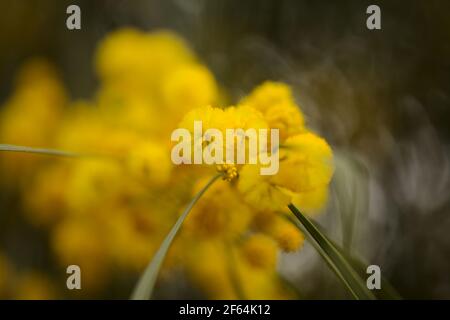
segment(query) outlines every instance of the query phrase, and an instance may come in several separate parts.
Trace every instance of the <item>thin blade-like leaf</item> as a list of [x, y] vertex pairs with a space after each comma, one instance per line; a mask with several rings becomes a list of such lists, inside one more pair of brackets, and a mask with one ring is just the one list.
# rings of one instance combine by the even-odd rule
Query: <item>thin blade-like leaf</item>
[[350, 264], [339, 251], [325, 235], [305, 216], [292, 204], [287, 205], [291, 211], [296, 217], [299, 222], [294, 224], [303, 230], [320, 254], [356, 299], [374, 299], [376, 298], [372, 292], [366, 287], [366, 284], [352, 267]]
[[0, 144], [0, 151], [16, 152], [31, 153], [39, 154], [56, 156], [73, 157], [78, 157], [82, 155], [76, 153], [58, 150], [53, 149], [39, 148], [35, 148], [31, 147], [14, 145], [6, 144]]
[[[399, 300], [403, 299], [395, 289], [385, 277], [381, 276], [381, 288], [373, 291], [375, 296], [379, 299], [386, 300]], [[337, 243], [332, 242], [339, 251], [347, 260], [358, 274], [362, 277], [368, 274], [366, 272], [368, 264], [364, 263], [359, 259], [351, 255], [342, 248], [336, 244]]]
[[[360, 259], [355, 256], [348, 250], [331, 239], [327, 238], [330, 242], [348, 262], [359, 276], [363, 279], [367, 276], [367, 268], [369, 264], [365, 263]], [[403, 299], [386, 278], [381, 275], [381, 288], [371, 291], [377, 299], [392, 300], [398, 300]], [[316, 227], [318, 229], [323, 232], [321, 226], [313, 221], [311, 221]]]
[[151, 261], [144, 272], [141, 276], [132, 294], [131, 299], [134, 300], [146, 300], [151, 298], [158, 274], [162, 264], [169, 249], [183, 222], [195, 204], [205, 192], [218, 178], [223, 175], [219, 174], [212, 178], [195, 196], [188, 205], [169, 232]]

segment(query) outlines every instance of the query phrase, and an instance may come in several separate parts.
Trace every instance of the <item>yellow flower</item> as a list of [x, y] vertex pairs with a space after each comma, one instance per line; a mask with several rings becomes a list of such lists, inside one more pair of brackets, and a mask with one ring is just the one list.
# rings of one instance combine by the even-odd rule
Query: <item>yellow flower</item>
[[242, 245], [241, 251], [243, 256], [250, 265], [256, 268], [270, 269], [274, 270], [276, 265], [277, 259], [277, 248], [274, 241], [270, 238], [263, 234], [254, 234], [247, 238]]
[[[252, 216], [251, 210], [240, 200], [240, 196], [227, 183], [220, 181], [211, 186], [207, 193], [202, 197], [194, 207], [184, 223], [184, 229], [191, 237], [198, 238], [213, 238], [232, 239], [237, 237], [248, 229]], [[205, 180], [200, 180], [194, 190], [194, 192], [205, 184]]]
[[114, 262], [120, 267], [126, 270], [130, 270], [136, 272], [141, 272], [148, 263], [157, 248], [157, 242], [154, 235], [159, 233], [157, 229], [161, 227], [155, 220], [155, 218], [149, 210], [150, 208], [146, 207], [140, 208], [128, 208], [130, 207], [113, 211], [106, 220], [105, 223], [107, 230], [105, 237], [108, 243], [108, 249]]
[[198, 64], [188, 64], [176, 69], [165, 78], [162, 84], [162, 98], [164, 103], [169, 109], [169, 111], [178, 113], [184, 111], [217, 103], [218, 97], [218, 89], [214, 77], [206, 67]]
[[64, 150], [68, 150], [81, 153], [85, 155], [94, 155], [118, 157], [128, 154], [133, 146], [142, 141], [142, 137], [139, 133], [129, 129], [117, 127], [117, 123], [110, 122], [98, 109], [94, 104], [83, 102], [77, 102], [72, 107], [70, 112], [68, 112], [61, 126], [57, 139], [58, 147]]
[[[19, 73], [13, 93], [0, 109], [0, 142], [35, 147], [52, 147], [59, 120], [62, 115], [62, 109], [66, 102], [66, 93], [53, 67], [43, 60], [31, 60], [23, 66]], [[32, 157], [26, 154], [12, 153], [3, 155], [0, 159], [0, 168], [4, 169], [3, 178], [11, 185], [15, 185], [27, 179], [28, 175], [35, 169], [37, 165], [46, 159]]]
[[168, 149], [159, 143], [153, 142], [147, 142], [136, 145], [131, 151], [127, 158], [127, 168], [129, 171], [131, 176], [139, 181], [146, 183], [150, 183], [156, 186], [161, 186], [165, 184], [169, 181], [172, 165], [169, 154], [170, 154]]
[[247, 105], [261, 111], [270, 128], [280, 130], [280, 138], [282, 142], [288, 137], [300, 133], [304, 131], [304, 119], [299, 107], [295, 103], [290, 87], [283, 83], [273, 82], [267, 81], [255, 89], [246, 97], [241, 102], [242, 104]]
[[[320, 187], [328, 185], [331, 179], [334, 170], [332, 158], [332, 150], [325, 140], [312, 133], [309, 132], [288, 138], [285, 142], [280, 152], [280, 169], [277, 175], [274, 176], [274, 183], [281, 185], [294, 192], [308, 192]], [[299, 177], [293, 179], [292, 177]]]
[[52, 67], [44, 61], [38, 60], [34, 60], [25, 65], [21, 71], [13, 94], [8, 100], [2, 109], [2, 113], [0, 119], [0, 136], [1, 140], [13, 144], [39, 147], [48, 146], [52, 142], [52, 138], [61, 116], [61, 112], [66, 102], [66, 98], [65, 91], [56, 74]]
[[65, 267], [69, 265], [78, 265], [82, 271], [82, 283], [83, 289], [89, 291], [98, 289], [103, 285], [106, 278], [107, 278], [109, 257], [106, 250], [107, 246], [105, 239], [102, 235], [102, 227], [94, 223], [90, 218], [84, 220], [74, 219], [67, 220], [57, 226], [52, 233], [51, 242], [52, 247], [61, 265]]
[[[108, 85], [102, 87], [97, 93], [96, 101], [98, 105], [98, 112], [97, 117], [101, 117], [100, 121], [103, 121], [111, 126], [114, 131], [132, 131], [142, 135], [148, 135], [166, 137], [170, 133], [166, 130], [167, 123], [161, 121], [155, 98], [148, 94], [138, 94], [116, 85]], [[97, 109], [97, 105], [92, 105], [91, 109]]]
[[[332, 151], [326, 141], [319, 137], [309, 132], [288, 138], [280, 149], [280, 160], [279, 171], [276, 175], [270, 176], [260, 176], [258, 165], [247, 165], [242, 168], [238, 185], [239, 190], [241, 191], [245, 200], [250, 204], [261, 210], [284, 210], [296, 194], [304, 194], [329, 185], [333, 172]], [[318, 207], [322, 204], [316, 201], [315, 206]], [[327, 199], [323, 197], [318, 199], [324, 201]]]
[[123, 170], [118, 163], [111, 161], [101, 160], [82, 160], [73, 165], [74, 166], [71, 178], [67, 181], [65, 186], [68, 206], [71, 211], [78, 214], [85, 214], [103, 207], [107, 204], [119, 199], [124, 185], [124, 174]]
[[277, 244], [280, 249], [286, 252], [292, 252], [298, 250], [302, 246], [304, 239], [303, 234], [284, 217], [276, 212], [264, 211], [258, 213], [254, 215], [253, 223], [256, 230], [265, 234], [269, 236], [276, 241]]
[[27, 216], [32, 223], [38, 226], [49, 226], [56, 222], [62, 217], [65, 212], [67, 203], [67, 198], [65, 184], [70, 176], [70, 173], [67, 166], [61, 164], [44, 168], [37, 172], [30, 184], [25, 187], [24, 204]]
[[[234, 136], [232, 138], [234, 141], [232, 145], [227, 139], [227, 130], [241, 129], [245, 132], [248, 129], [253, 129], [257, 132], [258, 129], [267, 129], [267, 124], [264, 120], [260, 112], [248, 106], [241, 106], [237, 107], [231, 106], [225, 109], [215, 108], [208, 106], [194, 109], [187, 113], [181, 122], [178, 128], [184, 128], [188, 130], [193, 138], [191, 142], [192, 146], [190, 155], [183, 155], [192, 158], [195, 151], [195, 145], [200, 142], [204, 153], [209, 145], [215, 142], [214, 140], [208, 142], [204, 140], [204, 136], [196, 136], [195, 129], [195, 122], [201, 122], [203, 134], [210, 129], [214, 129], [219, 131], [222, 137], [222, 164], [217, 165], [217, 171], [225, 173], [225, 179], [230, 181], [237, 177], [238, 169], [241, 165], [236, 165], [237, 161], [238, 149], [240, 139], [245, 143], [248, 137], [242, 136], [238, 137]], [[245, 156], [246, 162], [249, 162], [250, 156], [248, 142], [245, 145]], [[227, 164], [223, 165], [227, 160], [227, 154], [234, 154], [233, 164]]]
[[292, 203], [299, 209], [304, 213], [311, 215], [319, 212], [323, 208], [327, 201], [328, 197], [328, 187], [327, 185], [320, 187], [310, 191], [300, 192], [295, 194], [292, 199]]
[[129, 88], [135, 87], [138, 90], [156, 90], [158, 84], [161, 78], [182, 64], [194, 62], [195, 58], [193, 54], [184, 41], [174, 34], [168, 31], [162, 31], [150, 33], [146, 33], [130, 28], [125, 28], [112, 33], [106, 38], [102, 42], [99, 46], [96, 56], [96, 63], [97, 71], [103, 81], [108, 83], [113, 82], [128, 83]]
[[202, 121], [203, 132], [209, 129], [219, 129], [225, 138], [225, 130], [228, 129], [263, 129], [269, 127], [262, 116], [262, 114], [255, 109], [247, 106], [243, 106], [235, 107], [231, 106], [224, 109], [220, 108], [216, 108], [208, 106], [196, 108], [186, 114], [178, 127], [187, 129], [193, 133], [194, 129], [194, 121]]
[[281, 218], [277, 219], [275, 224], [270, 228], [269, 232], [276, 241], [281, 249], [286, 252], [292, 252], [296, 251], [303, 245], [304, 239], [304, 235], [293, 225], [289, 222]]
[[255, 268], [254, 265], [250, 264], [247, 259], [239, 259], [237, 255], [234, 260], [235, 266], [237, 273], [237, 281], [241, 288], [242, 294], [242, 298], [247, 299], [263, 299], [261, 300], [285, 299], [294, 298], [291, 294], [282, 284], [279, 276], [273, 268]]
[[282, 187], [275, 185], [272, 181], [274, 176], [264, 175], [264, 176], [260, 174], [260, 165], [244, 165], [240, 172], [238, 183], [238, 189], [241, 193], [244, 200], [252, 206], [260, 210], [264, 210], [275, 211], [284, 209], [291, 202], [291, 196]]
[[234, 164], [222, 164], [216, 166], [217, 171], [221, 173], [223, 175], [222, 179], [227, 181], [230, 182], [237, 178], [238, 177], [238, 173], [237, 168]]
[[238, 298], [237, 294], [233, 286], [233, 282], [230, 276], [229, 257], [227, 254], [227, 249], [223, 243], [224, 242], [208, 241], [203, 241], [192, 247], [187, 261], [187, 271], [190, 278], [210, 299], [234, 299]]

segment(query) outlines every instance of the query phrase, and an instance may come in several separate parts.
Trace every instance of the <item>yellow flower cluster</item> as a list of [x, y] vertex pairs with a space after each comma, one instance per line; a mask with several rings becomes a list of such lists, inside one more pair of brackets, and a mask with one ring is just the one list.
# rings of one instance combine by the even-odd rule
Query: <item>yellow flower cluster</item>
[[280, 165], [279, 172], [273, 176], [261, 176], [258, 169], [254, 166], [246, 166], [241, 170], [239, 183], [238, 187], [247, 201], [255, 206], [269, 210], [282, 210], [291, 202], [306, 212], [312, 212], [321, 208], [326, 199], [328, 186], [333, 173], [332, 157], [332, 153], [331, 149], [325, 140], [310, 132], [306, 132], [287, 138], [280, 148]]
[[214, 128], [219, 129], [225, 136], [225, 129], [246, 128], [262, 128], [279, 129], [281, 141], [281, 147], [271, 152], [277, 152], [280, 160], [280, 168], [278, 174], [271, 176], [261, 175], [258, 165], [247, 164], [238, 170], [239, 177], [238, 190], [242, 193], [245, 200], [256, 208], [265, 210], [282, 211], [290, 202], [294, 202], [300, 209], [310, 212], [320, 209], [326, 200], [328, 185], [333, 174], [332, 151], [326, 141], [310, 131], [304, 125], [303, 117], [299, 108], [295, 103], [289, 87], [283, 83], [266, 82], [257, 88], [236, 107], [229, 107], [224, 109], [208, 107], [197, 108], [189, 112], [180, 123], [180, 127], [186, 128], [192, 132], [194, 121], [202, 121], [204, 129]]
[[[19, 71], [14, 83], [15, 89], [13, 93], [0, 109], [0, 141], [4, 143], [38, 147], [42, 146], [53, 147], [54, 135], [61, 120], [63, 109], [67, 101], [66, 93], [54, 68], [42, 59], [33, 59], [26, 64]], [[42, 163], [42, 159], [21, 154], [7, 154], [0, 157], [0, 168], [2, 168], [2, 183], [10, 187], [19, 185], [25, 182], [29, 173], [33, 171], [38, 163]]]
[[289, 87], [283, 83], [267, 82], [257, 88], [248, 96], [244, 98], [241, 102], [242, 105], [250, 106], [263, 113], [264, 117], [270, 128], [276, 128], [280, 130], [280, 137], [283, 142], [286, 138], [305, 131], [304, 124], [304, 120], [303, 116], [295, 102], [291, 91]]
[[[168, 31], [146, 33], [128, 28], [111, 33], [98, 46], [95, 65], [101, 83], [93, 99], [68, 103], [63, 87], [54, 71], [43, 62], [26, 65], [17, 82], [14, 92], [3, 108], [0, 120], [0, 136], [2, 142], [41, 147], [52, 147], [81, 153], [84, 157], [32, 163], [29, 155], [15, 155], [1, 163], [3, 172], [26, 172], [27, 183], [20, 186], [25, 211], [31, 222], [50, 231], [50, 246], [62, 265], [78, 264], [83, 272], [83, 290], [94, 292], [102, 288], [114, 272], [140, 273], [153, 255], [183, 207], [217, 170], [223, 173], [226, 181], [217, 181], [197, 203], [188, 217], [168, 256], [166, 267], [184, 267], [192, 282], [212, 298], [288, 298], [293, 296], [282, 284], [276, 270], [279, 251], [294, 252], [303, 244], [303, 235], [279, 213], [287, 211], [287, 204], [292, 202], [308, 212], [319, 210], [326, 201], [327, 189], [333, 170], [331, 149], [325, 141], [307, 129], [300, 109], [295, 102], [290, 88], [283, 83], [267, 82], [258, 87], [234, 107], [217, 108], [226, 104], [214, 77], [182, 39]], [[258, 165], [246, 164], [240, 166], [224, 165], [213, 168], [194, 166], [174, 166], [170, 160], [171, 132], [178, 127], [192, 129], [194, 120], [202, 120], [204, 130], [211, 128], [222, 130], [237, 128], [275, 128], [280, 130], [280, 149], [272, 152], [279, 152], [280, 170], [276, 176], [260, 176]]]

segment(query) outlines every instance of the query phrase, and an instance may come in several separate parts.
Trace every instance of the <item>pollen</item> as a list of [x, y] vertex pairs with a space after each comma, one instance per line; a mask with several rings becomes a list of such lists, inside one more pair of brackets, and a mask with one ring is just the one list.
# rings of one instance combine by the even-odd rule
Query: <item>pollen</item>
[[230, 182], [236, 178], [238, 177], [238, 173], [237, 168], [234, 164], [222, 164], [216, 166], [217, 171], [223, 174], [223, 180]]

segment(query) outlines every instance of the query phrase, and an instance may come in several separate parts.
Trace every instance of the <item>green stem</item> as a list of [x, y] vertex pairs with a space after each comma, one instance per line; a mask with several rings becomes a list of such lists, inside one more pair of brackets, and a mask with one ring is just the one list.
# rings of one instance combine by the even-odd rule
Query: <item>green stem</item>
[[216, 180], [222, 176], [222, 174], [218, 174], [211, 179], [195, 196], [188, 205], [182, 214], [175, 223], [174, 225], [167, 235], [156, 253], [139, 280], [131, 296], [131, 300], [146, 300], [151, 298], [158, 274], [167, 253], [174, 239], [187, 216], [196, 203], [206, 191]]

